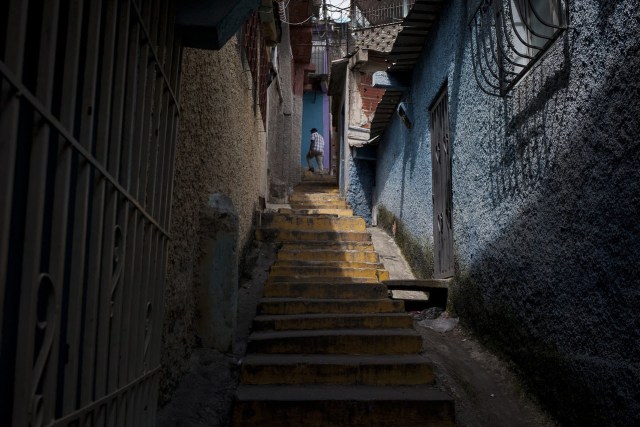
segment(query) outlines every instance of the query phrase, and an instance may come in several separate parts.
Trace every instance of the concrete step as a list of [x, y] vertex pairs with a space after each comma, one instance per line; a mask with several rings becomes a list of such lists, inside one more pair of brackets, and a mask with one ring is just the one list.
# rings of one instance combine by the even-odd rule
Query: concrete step
[[367, 251], [359, 250], [331, 249], [333, 250], [311, 248], [307, 247], [296, 250], [282, 248], [277, 255], [277, 260], [293, 260], [300, 261], [304, 260], [315, 261], [329, 261], [334, 262], [338, 261], [359, 262], [379, 263], [380, 261], [378, 254], [372, 250]]
[[269, 276], [267, 279], [266, 284], [291, 282], [306, 283], [324, 283], [331, 284], [354, 283], [379, 283], [378, 277], [339, 277], [331, 276], [333, 277], [321, 276], [295, 277], [291, 276]]
[[282, 230], [305, 231], [312, 231], [321, 232], [325, 231], [340, 232], [366, 232], [366, 225], [364, 219], [359, 217], [337, 217], [325, 215], [312, 216], [304, 215], [294, 215], [276, 214], [271, 217], [265, 216], [263, 219], [263, 226]]
[[398, 313], [404, 311], [404, 301], [385, 298], [373, 299], [351, 299], [347, 300], [341, 299], [296, 298], [295, 298], [264, 298], [258, 303], [257, 314], [274, 315], [315, 314], [326, 313]]
[[293, 193], [321, 193], [336, 194], [340, 194], [340, 191], [338, 187], [334, 185], [325, 183], [303, 183], [293, 186]]
[[343, 277], [366, 278], [375, 278], [379, 281], [388, 279], [388, 271], [372, 267], [370, 268], [343, 268], [339, 267], [311, 266], [306, 267], [298, 266], [284, 266], [272, 265], [270, 270], [269, 277], [276, 276], [288, 276], [294, 278], [302, 278], [315, 276], [330, 277]]
[[357, 232], [341, 231], [343, 232], [329, 231], [319, 231], [284, 230], [265, 227], [256, 230], [256, 239], [263, 241], [272, 241], [291, 242], [302, 241], [307, 242], [320, 241], [324, 242], [328, 241], [339, 242], [371, 242], [371, 237], [369, 233], [361, 231]]
[[308, 355], [254, 354], [243, 358], [241, 369], [241, 380], [243, 384], [280, 384], [284, 385], [303, 384], [312, 384], [375, 385], [379, 386], [402, 385], [430, 385], [434, 383], [433, 369], [426, 359], [419, 355], [371, 355], [367, 356], [339, 355]]
[[422, 338], [414, 329], [348, 329], [344, 330], [318, 330], [254, 332], [250, 335], [247, 347], [247, 353], [313, 354], [413, 354], [420, 353], [422, 348]]
[[350, 207], [347, 202], [341, 199], [335, 199], [333, 200], [296, 200], [290, 201], [291, 208], [296, 209], [304, 209], [325, 208], [350, 209]]
[[277, 260], [271, 267], [291, 267], [308, 268], [312, 267], [321, 268], [339, 268], [364, 269], [368, 268], [377, 269], [382, 269], [383, 265], [378, 262], [344, 261], [346, 260], [332, 261], [326, 261], [322, 260], [318, 261], [310, 260], [296, 260], [287, 259], [283, 260]]
[[264, 292], [264, 297], [269, 298], [287, 297], [310, 298], [333, 299], [346, 299], [350, 298], [359, 299], [368, 299], [385, 298], [389, 295], [387, 289], [384, 285], [378, 284], [368, 284], [354, 283], [336, 284], [314, 283], [316, 284], [284, 282], [285, 283], [272, 283], [265, 285]]
[[[292, 209], [290, 213], [297, 215], [323, 215], [346, 216], [353, 216], [353, 211], [349, 208], [331, 208], [324, 207], [320, 208], [310, 208], [296, 209]], [[280, 212], [283, 213], [281, 208]]]
[[337, 177], [332, 175], [323, 174], [310, 172], [311, 171], [304, 171], [301, 177], [302, 183], [307, 184], [311, 183], [328, 185], [337, 186]]
[[290, 199], [291, 202], [300, 201], [305, 201], [328, 200], [344, 200], [341, 194], [337, 193], [329, 192], [296, 192], [294, 191], [291, 196]]
[[386, 329], [409, 328], [413, 328], [413, 320], [407, 313], [402, 312], [398, 313], [385, 313], [343, 314], [345, 313], [331, 314], [275, 315], [259, 315], [254, 318], [253, 327], [253, 331], [266, 331], [271, 330], [275, 331], [294, 330], [345, 329], [372, 329], [379, 328]]
[[233, 410], [233, 426], [238, 427], [263, 426], [276, 427], [302, 426], [307, 427], [350, 427], [354, 426], [381, 427], [425, 427], [455, 427], [454, 402], [447, 395], [431, 386], [382, 387], [358, 385], [275, 386], [243, 385], [238, 388], [237, 398]]
[[291, 251], [353, 251], [361, 253], [364, 252], [368, 253], [373, 252], [377, 255], [374, 251], [373, 243], [369, 241], [350, 241], [302, 241], [296, 242], [292, 241], [282, 242], [280, 252]]

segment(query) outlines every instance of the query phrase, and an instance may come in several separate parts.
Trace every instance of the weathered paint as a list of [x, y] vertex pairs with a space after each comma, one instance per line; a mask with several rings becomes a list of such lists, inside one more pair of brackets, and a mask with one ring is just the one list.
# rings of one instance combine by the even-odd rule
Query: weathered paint
[[456, 284], [452, 289], [454, 306], [464, 321], [489, 338], [517, 363], [529, 385], [558, 419], [566, 425], [628, 425], [638, 423], [640, 386], [640, 320], [634, 314], [640, 301], [637, 267], [640, 263], [640, 121], [640, 82], [636, 76], [640, 65], [640, 13], [634, 0], [605, 1], [582, 0], [570, 2], [570, 28], [506, 98], [489, 97], [480, 91], [475, 82], [468, 43], [468, 25], [473, 1], [450, 2], [426, 43], [414, 73], [411, 89], [406, 95], [414, 110], [414, 128], [408, 130], [395, 116], [379, 144], [375, 199], [397, 218], [415, 241], [433, 244], [431, 188], [430, 129], [428, 111], [442, 85], [448, 81], [453, 161], [454, 246], [456, 254]]

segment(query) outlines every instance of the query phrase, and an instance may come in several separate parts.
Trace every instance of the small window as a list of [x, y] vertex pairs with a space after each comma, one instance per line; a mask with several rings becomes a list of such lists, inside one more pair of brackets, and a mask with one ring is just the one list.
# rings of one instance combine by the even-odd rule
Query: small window
[[566, 27], [566, 6], [562, 0], [483, 0], [470, 23], [471, 39], [471, 48], [474, 70], [479, 85], [486, 93], [503, 96], [521, 79], [536, 61], [560, 35]]

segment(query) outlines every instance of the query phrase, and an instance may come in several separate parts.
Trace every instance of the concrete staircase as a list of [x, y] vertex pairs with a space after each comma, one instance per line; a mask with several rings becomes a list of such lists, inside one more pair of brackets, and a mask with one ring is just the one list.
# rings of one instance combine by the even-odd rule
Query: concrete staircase
[[421, 355], [422, 339], [413, 328], [413, 321], [404, 311], [403, 302], [389, 299], [387, 288], [380, 281], [388, 279], [388, 273], [380, 262], [362, 218], [354, 217], [330, 177], [311, 177], [297, 186], [291, 198], [291, 207], [266, 220], [256, 236], [261, 239], [274, 239], [283, 243], [268, 278], [241, 368], [241, 381], [233, 411], [233, 426], [455, 426], [453, 400], [433, 387], [434, 378], [432, 368]]

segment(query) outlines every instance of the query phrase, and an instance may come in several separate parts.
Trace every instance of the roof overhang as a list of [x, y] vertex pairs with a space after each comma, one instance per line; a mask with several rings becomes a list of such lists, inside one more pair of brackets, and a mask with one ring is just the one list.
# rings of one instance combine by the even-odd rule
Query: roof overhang
[[176, 3], [176, 25], [180, 27], [183, 46], [213, 50], [218, 50], [232, 37], [249, 17], [252, 12], [258, 9], [261, 0], [238, 0], [234, 1], [224, 0], [183, 0]]
[[401, 100], [404, 92], [410, 85], [413, 70], [422, 52], [426, 39], [430, 33], [433, 26], [437, 23], [442, 7], [446, 0], [417, 0], [402, 23], [402, 29], [398, 34], [389, 55], [392, 64], [386, 75], [386, 91], [376, 109], [371, 124], [371, 138], [381, 136], [396, 111], [398, 104]]

